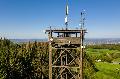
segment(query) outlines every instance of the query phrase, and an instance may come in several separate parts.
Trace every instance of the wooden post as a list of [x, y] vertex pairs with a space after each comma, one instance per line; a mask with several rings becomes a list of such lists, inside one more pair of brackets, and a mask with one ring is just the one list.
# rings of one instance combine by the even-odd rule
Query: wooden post
[[80, 79], [83, 79], [83, 48], [84, 46], [83, 45], [83, 41], [84, 37], [83, 34], [84, 36], [83, 31], [84, 33], [83, 29], [81, 29], [80, 38], [81, 42], [80, 53]]
[[49, 35], [49, 79], [52, 79], [52, 49], [51, 40], [50, 40], [52, 35], [51, 34], [50, 32]]

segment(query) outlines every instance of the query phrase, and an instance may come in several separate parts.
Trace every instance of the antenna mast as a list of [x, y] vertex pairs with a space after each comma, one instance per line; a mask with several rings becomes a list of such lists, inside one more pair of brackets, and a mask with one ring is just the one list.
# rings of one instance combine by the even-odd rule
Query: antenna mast
[[84, 9], [81, 13], [81, 18], [80, 25], [81, 27], [79, 28], [84, 29], [85, 25], [85, 11]]
[[68, 0], [66, 0], [66, 11], [65, 15], [66, 13], [65, 20], [66, 30], [68, 30], [68, 9], [69, 11], [68, 4]]
[[85, 11], [84, 9], [81, 13], [81, 19], [80, 23], [81, 25], [80, 30], [81, 28], [80, 33], [80, 39], [81, 43], [80, 52], [80, 79], [83, 79], [83, 60], [84, 48], [85, 48], [84, 45], [84, 36], [86, 32], [84, 28], [85, 24]]

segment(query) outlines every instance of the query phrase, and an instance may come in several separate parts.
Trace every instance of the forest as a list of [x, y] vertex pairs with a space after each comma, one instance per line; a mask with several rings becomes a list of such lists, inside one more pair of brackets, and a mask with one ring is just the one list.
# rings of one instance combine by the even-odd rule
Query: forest
[[[48, 79], [48, 72], [49, 66], [48, 68], [49, 61], [48, 42], [39, 42], [33, 41], [35, 42], [20, 43], [16, 43], [12, 42], [9, 40], [4, 38], [3, 40], [1, 37], [0, 42], [0, 79]], [[114, 64], [112, 63], [119, 62], [120, 54], [120, 45], [88, 45], [90, 46], [86, 46], [86, 52], [84, 53], [83, 62], [83, 75], [84, 79], [120, 79], [119, 74], [120, 76], [120, 64]], [[101, 60], [99, 63], [98, 60]]]

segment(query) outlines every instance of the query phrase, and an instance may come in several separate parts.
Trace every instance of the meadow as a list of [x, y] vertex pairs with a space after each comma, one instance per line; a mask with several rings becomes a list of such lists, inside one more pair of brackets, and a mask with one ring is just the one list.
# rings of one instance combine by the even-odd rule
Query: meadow
[[95, 45], [93, 46], [88, 46], [87, 50], [87, 54], [89, 54], [95, 63], [95, 65], [98, 70], [94, 75], [94, 79], [120, 79], [120, 48], [119, 50], [120, 46], [120, 45]]
[[120, 79], [120, 65], [118, 64], [114, 64], [106, 62], [98, 62], [97, 64], [96, 62], [97, 69], [100, 71], [96, 72], [95, 76], [95, 79]]

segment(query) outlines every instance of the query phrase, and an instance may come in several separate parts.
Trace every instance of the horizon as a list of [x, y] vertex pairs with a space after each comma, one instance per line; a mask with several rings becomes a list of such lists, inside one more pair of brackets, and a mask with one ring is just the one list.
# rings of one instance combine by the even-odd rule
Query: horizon
[[[86, 38], [84, 41], [85, 46], [86, 45], [99, 44], [120, 44], [120, 38]], [[11, 41], [15, 43], [19, 43], [32, 42], [36, 42], [34, 41], [41, 42], [48, 42], [48, 38], [44, 38], [46, 39], [8, 39]]]
[[[120, 39], [120, 37], [116, 38], [118, 37], [112, 37], [114, 38], [110, 37], [85, 37], [85, 39]], [[10, 38], [4, 37], [0, 37], [0, 38], [5, 39], [3, 38], [8, 39], [49, 39], [47, 37], [45, 38]]]
[[[54, 26], [51, 28], [58, 28], [57, 26], [61, 26], [59, 28], [65, 28], [64, 20], [65, 16], [65, 8], [66, 0], [50, 0], [52, 1], [46, 0], [0, 0], [0, 29], [0, 37], [4, 37], [8, 39], [47, 39], [47, 34], [44, 33], [44, 30], [48, 29], [49, 26]], [[86, 34], [85, 38], [120, 38], [120, 30], [119, 32], [120, 26], [120, 21], [119, 23], [120, 17], [120, 4], [119, 6], [120, 1], [118, 0], [96, 0], [68, 0], [69, 10], [69, 27], [67, 28], [72, 28], [81, 27], [79, 26], [80, 20], [80, 13], [84, 8], [86, 11], [86, 20], [85, 25], [87, 29], [88, 33]]]

